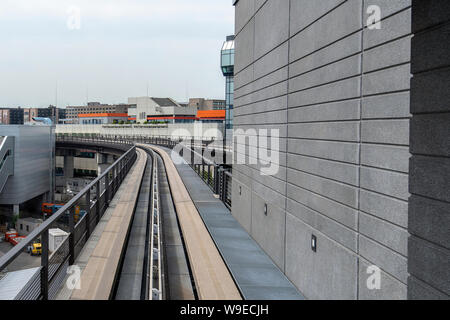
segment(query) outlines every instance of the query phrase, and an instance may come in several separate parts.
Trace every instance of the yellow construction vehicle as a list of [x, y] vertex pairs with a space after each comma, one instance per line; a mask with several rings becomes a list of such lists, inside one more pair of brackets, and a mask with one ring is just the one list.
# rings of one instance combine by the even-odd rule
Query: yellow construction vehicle
[[40, 242], [34, 242], [29, 248], [29, 252], [31, 256], [38, 256], [42, 254], [42, 246]]

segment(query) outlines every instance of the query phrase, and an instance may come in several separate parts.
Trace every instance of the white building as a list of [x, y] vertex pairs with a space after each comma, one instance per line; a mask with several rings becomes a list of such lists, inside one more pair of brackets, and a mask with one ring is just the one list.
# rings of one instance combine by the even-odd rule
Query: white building
[[152, 122], [181, 123], [191, 123], [196, 120], [197, 108], [195, 107], [184, 107], [182, 106], [172, 99], [168, 98], [140, 97], [128, 98], [128, 104], [132, 105], [136, 105], [136, 107], [132, 107], [128, 109], [129, 121], [136, 121], [137, 123]]
[[44, 222], [40, 219], [30, 218], [25, 218], [23, 219], [19, 219], [16, 224], [16, 228], [20, 236], [27, 236]]

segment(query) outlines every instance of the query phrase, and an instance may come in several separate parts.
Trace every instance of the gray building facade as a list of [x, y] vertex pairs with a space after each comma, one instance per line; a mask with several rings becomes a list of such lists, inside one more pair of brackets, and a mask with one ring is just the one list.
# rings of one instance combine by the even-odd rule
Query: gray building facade
[[51, 200], [54, 175], [54, 150], [55, 146], [54, 129], [49, 126], [6, 125], [0, 127], [0, 136], [14, 137], [13, 159], [14, 161], [13, 167], [14, 171], [12, 175], [7, 178], [6, 183], [0, 193], [0, 205], [11, 205], [15, 206], [14, 213], [17, 214], [18, 206], [38, 196], [48, 194], [48, 199]]
[[[234, 129], [278, 129], [280, 134], [279, 157], [279, 170], [276, 175], [264, 176], [260, 174], [261, 165], [233, 165], [233, 214], [297, 287], [308, 299], [407, 299], [409, 290], [408, 284], [424, 277], [428, 267], [417, 272], [418, 265], [407, 260], [410, 254], [423, 263], [423, 243], [409, 239], [411, 216], [410, 193], [420, 192], [410, 186], [416, 179], [415, 171], [410, 171], [410, 106], [412, 7], [417, 1], [405, 0], [234, 0], [236, 11]], [[438, 188], [447, 211], [439, 209], [447, 231], [436, 250], [448, 250], [448, 182]], [[437, 291], [448, 295], [448, 251], [436, 260], [447, 262], [436, 268], [447, 287]], [[381, 271], [381, 287], [373, 289], [369, 284], [374, 265]], [[441, 168], [448, 170], [448, 153], [439, 150]], [[449, 120], [441, 117], [441, 127], [446, 128], [448, 141]], [[411, 160], [412, 170], [421, 163], [419, 156]], [[373, 24], [380, 8], [380, 29]], [[441, 7], [448, 6], [446, 1], [430, 1]], [[448, 68], [436, 74], [448, 79]], [[436, 281], [428, 280], [426, 285], [437, 286]], [[411, 280], [410, 272], [422, 273]], [[312, 238], [318, 246], [312, 251]], [[439, 86], [445, 92], [448, 102], [448, 89]]]

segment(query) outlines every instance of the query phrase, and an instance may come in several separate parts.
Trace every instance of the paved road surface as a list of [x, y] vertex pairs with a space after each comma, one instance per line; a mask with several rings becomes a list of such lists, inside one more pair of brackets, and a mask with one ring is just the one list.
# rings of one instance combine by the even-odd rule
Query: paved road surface
[[[32, 256], [25, 252], [21, 254], [7, 267], [7, 271], [15, 271], [20, 270], [37, 267], [40, 266], [40, 257]], [[0, 245], [0, 258], [12, 248], [11, 244], [7, 242], [1, 242]]]

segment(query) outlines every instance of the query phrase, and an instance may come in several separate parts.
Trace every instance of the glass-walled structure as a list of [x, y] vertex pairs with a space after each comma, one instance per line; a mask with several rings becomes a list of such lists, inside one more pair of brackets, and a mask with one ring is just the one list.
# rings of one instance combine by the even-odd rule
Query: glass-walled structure
[[235, 36], [228, 36], [222, 48], [221, 53], [221, 67], [223, 75], [226, 77], [226, 123], [226, 129], [233, 129], [233, 117], [234, 95], [234, 59], [235, 53], [234, 40]]

